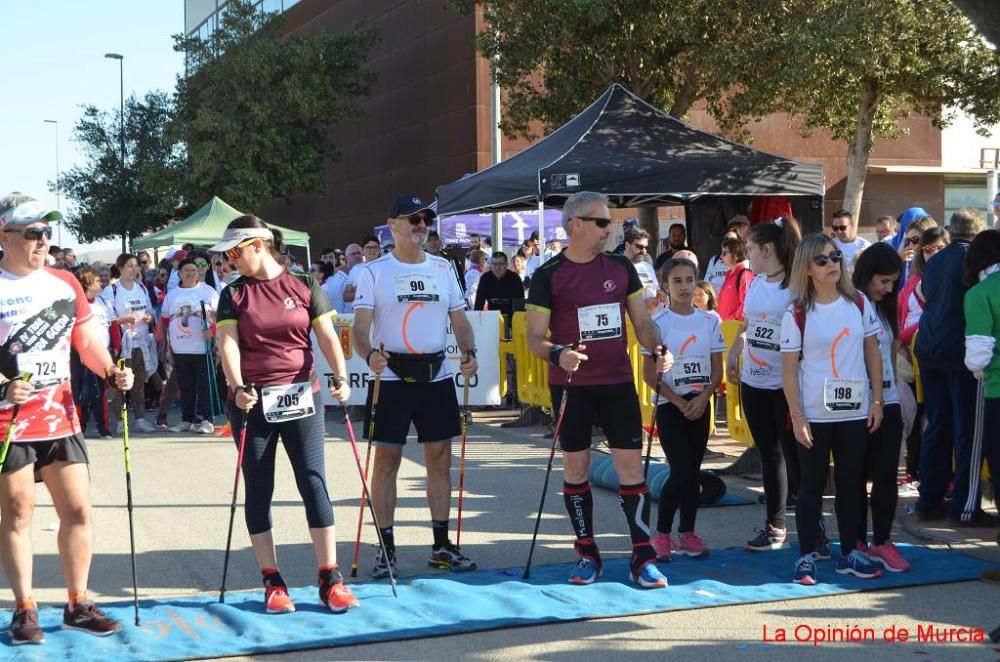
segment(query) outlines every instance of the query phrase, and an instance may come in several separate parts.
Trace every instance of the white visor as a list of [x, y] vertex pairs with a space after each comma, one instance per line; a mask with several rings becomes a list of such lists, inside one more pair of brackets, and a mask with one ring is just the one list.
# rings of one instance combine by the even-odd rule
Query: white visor
[[224, 252], [235, 247], [246, 240], [257, 238], [273, 240], [273, 234], [268, 228], [231, 228], [225, 230], [223, 237], [221, 242], [211, 247], [208, 251], [219, 253]]

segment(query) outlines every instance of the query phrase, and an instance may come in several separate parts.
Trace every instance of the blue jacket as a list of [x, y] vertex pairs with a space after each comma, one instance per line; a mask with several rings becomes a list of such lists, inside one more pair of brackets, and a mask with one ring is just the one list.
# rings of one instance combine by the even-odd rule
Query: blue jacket
[[967, 371], [964, 364], [964, 343], [965, 321], [963, 302], [967, 287], [964, 281], [964, 262], [969, 246], [968, 240], [956, 239], [927, 262], [921, 284], [921, 288], [926, 302], [920, 321], [919, 331], [916, 341], [915, 352], [920, 365], [943, 370], [958, 370]]

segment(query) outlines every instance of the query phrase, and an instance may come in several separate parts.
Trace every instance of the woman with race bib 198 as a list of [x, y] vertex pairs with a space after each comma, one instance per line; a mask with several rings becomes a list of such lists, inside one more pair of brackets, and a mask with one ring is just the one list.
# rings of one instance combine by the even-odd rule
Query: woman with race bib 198
[[788, 403], [793, 433], [800, 446], [801, 486], [796, 508], [800, 553], [793, 575], [794, 583], [816, 585], [816, 545], [823, 492], [826, 486], [831, 450], [834, 458], [835, 504], [841, 551], [836, 563], [836, 572], [864, 578], [878, 577], [882, 573], [866, 554], [856, 548], [859, 527], [860, 499], [865, 473], [867, 435], [879, 428], [883, 416], [882, 361], [876, 338], [880, 327], [874, 309], [866, 297], [853, 288], [843, 261], [843, 254], [827, 235], [816, 234], [805, 237], [796, 251], [790, 282], [792, 304], [783, 316], [781, 330], [783, 388]]
[[[242, 469], [245, 480], [245, 517], [254, 552], [263, 577], [267, 613], [286, 613], [296, 610], [278, 568], [271, 526], [270, 507], [274, 485], [275, 457], [279, 435], [289, 458], [303, 502], [318, 567], [320, 604], [337, 613], [357, 605], [357, 600], [344, 583], [336, 558], [334, 516], [325, 477], [324, 456], [325, 429], [322, 405], [315, 399], [319, 386], [314, 371], [310, 330], [315, 332], [320, 350], [338, 376], [347, 373], [343, 353], [329, 317], [335, 314], [326, 295], [309, 276], [290, 273], [276, 261], [282, 246], [281, 234], [254, 216], [242, 216], [230, 222], [221, 241], [210, 250], [225, 253], [242, 276], [223, 290], [219, 303], [217, 326], [225, 375], [233, 393], [228, 408], [234, 439], [239, 441], [242, 425], [247, 425], [245, 454]], [[345, 378], [339, 388], [330, 387], [331, 395], [343, 403], [351, 394]]]

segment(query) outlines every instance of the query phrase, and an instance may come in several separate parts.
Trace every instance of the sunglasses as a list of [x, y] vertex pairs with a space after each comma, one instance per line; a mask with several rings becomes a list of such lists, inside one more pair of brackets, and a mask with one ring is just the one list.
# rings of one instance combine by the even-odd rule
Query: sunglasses
[[242, 248], [252, 243], [255, 239], [249, 239], [237, 245], [232, 248], [225, 251], [226, 256], [232, 259], [236, 259], [240, 257], [242, 250]]
[[[638, 252], [644, 252], [648, 251], [648, 245], [642, 244], [632, 244], [633, 250], [637, 251]], [[598, 226], [601, 227], [605, 227], [603, 226]]]
[[14, 233], [21, 234], [27, 241], [36, 241], [41, 240], [43, 236], [47, 239], [51, 239], [53, 233], [51, 227], [46, 226], [41, 228], [27, 228], [23, 229], [11, 228], [3, 230], [6, 233]]
[[904, 243], [906, 245], [915, 245], [919, 244], [920, 240], [920, 236], [915, 236], [913, 237], [909, 237], [905, 238]]
[[407, 219], [412, 226], [418, 226], [422, 222], [429, 227], [433, 223], [430, 219], [423, 215], [417, 214], [406, 217]]
[[612, 221], [610, 218], [600, 217], [592, 217], [578, 216], [579, 219], [586, 222], [593, 222], [597, 227], [602, 229], [606, 228], [610, 225]]
[[836, 232], [846, 232], [849, 226], [845, 225], [834, 225], [832, 226], [831, 226], [833, 231]]
[[835, 264], [839, 264], [842, 259], [842, 251], [833, 251], [828, 255], [821, 254], [813, 257], [812, 259], [815, 264], [820, 267], [826, 266], [828, 262], [832, 262]]

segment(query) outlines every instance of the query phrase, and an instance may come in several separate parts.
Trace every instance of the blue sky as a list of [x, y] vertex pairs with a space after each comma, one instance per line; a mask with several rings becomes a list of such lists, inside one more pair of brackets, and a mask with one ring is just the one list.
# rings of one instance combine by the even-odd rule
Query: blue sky
[[[82, 161], [73, 138], [73, 128], [85, 103], [116, 112], [119, 106], [119, 62], [103, 58], [106, 52], [123, 53], [125, 96], [142, 95], [153, 89], [173, 91], [177, 74], [183, 70], [183, 57], [172, 50], [172, 35], [183, 31], [184, 0], [0, 0], [0, 26], [4, 26], [0, 49], [5, 93], [0, 113], [0, 195], [18, 189], [55, 206], [56, 196], [48, 190], [47, 183], [55, 179], [55, 127], [42, 121], [49, 118], [58, 121], [60, 169], [64, 171]], [[61, 245], [79, 247], [79, 243], [64, 229]]]

